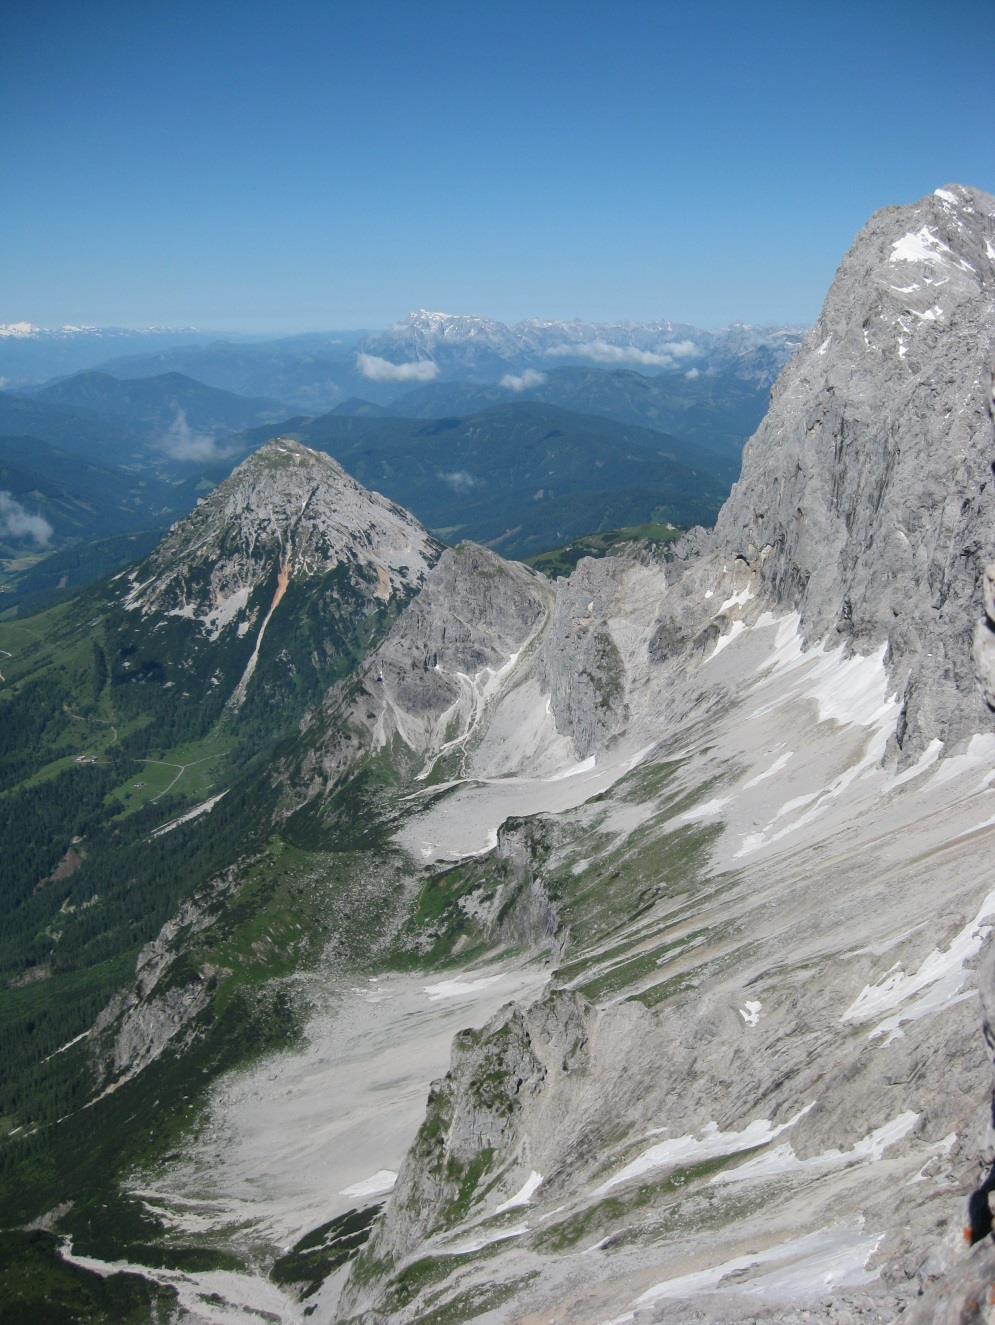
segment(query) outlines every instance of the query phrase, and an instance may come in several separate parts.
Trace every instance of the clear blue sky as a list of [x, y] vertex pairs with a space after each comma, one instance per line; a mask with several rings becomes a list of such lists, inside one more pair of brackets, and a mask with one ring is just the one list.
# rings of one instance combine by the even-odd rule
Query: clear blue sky
[[812, 320], [839, 259], [868, 213], [953, 181], [995, 189], [991, 0], [745, 3], [430, 0], [274, 3], [8, 0], [0, 41], [0, 143], [4, 186], [0, 208], [0, 321], [187, 324], [272, 331], [385, 325], [417, 306], [515, 319], [534, 315], [645, 319], [662, 315], [711, 327], [730, 321]]

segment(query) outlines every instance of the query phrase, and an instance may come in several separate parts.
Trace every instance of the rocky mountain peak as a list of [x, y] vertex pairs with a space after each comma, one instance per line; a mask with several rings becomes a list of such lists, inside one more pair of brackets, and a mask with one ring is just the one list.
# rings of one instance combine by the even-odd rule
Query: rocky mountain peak
[[[270, 625], [288, 593], [295, 605], [290, 613], [291, 644], [281, 644], [283, 663], [274, 666], [271, 682], [276, 689], [306, 672], [315, 687], [370, 634], [376, 634], [392, 611], [418, 589], [442, 549], [409, 513], [352, 480], [332, 458], [286, 438], [277, 438], [252, 454], [186, 518], [174, 525], [158, 548], [119, 583], [119, 605], [133, 615], [133, 633], [147, 641], [182, 629], [183, 638], [170, 652], [183, 658], [182, 668], [206, 648], [216, 661], [215, 684], [227, 688], [237, 679], [230, 701], [240, 707], [259, 660], [275, 647], [287, 609]], [[232, 656], [218, 652], [219, 640]]]
[[375, 596], [386, 601], [398, 591], [414, 589], [439, 554], [435, 541], [414, 518], [393, 503], [353, 481], [334, 459], [288, 438], [278, 438], [255, 451], [186, 518], [176, 524], [150, 558], [131, 574], [125, 606], [145, 611], [160, 610], [201, 620], [208, 630], [218, 630], [221, 619], [228, 625], [239, 613], [233, 602], [246, 603], [254, 587], [278, 566], [289, 578], [318, 575], [346, 563], [370, 576]]
[[742, 476], [718, 518], [716, 536], [723, 550], [746, 559], [769, 594], [800, 612], [804, 632], [811, 641], [842, 635], [863, 652], [887, 640], [887, 660], [903, 703], [897, 738], [913, 750], [975, 730], [981, 712], [967, 712], [962, 695], [972, 693], [968, 644], [976, 613], [984, 564], [995, 540], [991, 502], [983, 495], [991, 480], [990, 376], [995, 339], [995, 197], [951, 184], [906, 207], [889, 207], [876, 214], [862, 230], [840, 266], [817, 323], [775, 385], [770, 412], [744, 451]]

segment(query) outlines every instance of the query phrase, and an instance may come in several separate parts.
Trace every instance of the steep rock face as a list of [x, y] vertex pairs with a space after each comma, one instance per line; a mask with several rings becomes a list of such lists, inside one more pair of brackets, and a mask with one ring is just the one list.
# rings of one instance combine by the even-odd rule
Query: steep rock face
[[540, 1159], [534, 1138], [537, 1130], [548, 1136], [551, 1153], [573, 1131], [564, 1125], [569, 1111], [577, 1112], [575, 1077], [591, 1088], [587, 1073], [596, 1011], [578, 995], [561, 991], [527, 1010], [508, 1003], [481, 1031], [462, 1031], [453, 1043], [450, 1071], [430, 1089], [426, 1118], [403, 1165], [392, 1199], [363, 1256], [370, 1273], [356, 1275], [340, 1306], [345, 1316], [371, 1303], [363, 1283], [373, 1286], [385, 1267], [396, 1267], [431, 1234], [440, 1235], [440, 1250], [447, 1251], [445, 1234], [464, 1221], [471, 1210], [499, 1215], [515, 1207], [516, 1177]]
[[983, 587], [984, 614], [976, 623], [974, 643], [974, 662], [976, 675], [983, 699], [991, 707], [995, 708], [995, 564], [989, 564], [984, 574]]
[[761, 587], [800, 612], [805, 636], [814, 642], [836, 631], [862, 653], [887, 639], [891, 672], [905, 701], [897, 739], [915, 752], [935, 736], [952, 739], [977, 728], [980, 708], [970, 683], [969, 641], [984, 561], [995, 539], [990, 491], [989, 399], [995, 327], [995, 198], [976, 190], [950, 186], [909, 207], [888, 208], [871, 218], [842, 262], [817, 324], [778, 381], [767, 418], [745, 450], [742, 475], [716, 522], [716, 538], [723, 551], [744, 557], [757, 570]]
[[577, 754], [584, 759], [624, 725], [627, 714], [625, 699], [625, 663], [607, 622], [620, 587], [616, 579], [620, 563], [585, 558], [569, 579], [559, 582], [555, 614], [542, 659], [542, 671], [550, 692], [552, 709], [559, 728], [572, 734]]
[[182, 1045], [191, 1024], [210, 1002], [217, 972], [206, 966], [196, 970], [181, 970], [183, 947], [190, 937], [210, 927], [217, 918], [219, 905], [237, 886], [237, 871], [229, 870], [194, 897], [186, 901], [138, 956], [133, 983], [118, 994], [102, 1009], [89, 1036], [98, 1082], [107, 1091], [114, 1090], [155, 1061], [169, 1045]]

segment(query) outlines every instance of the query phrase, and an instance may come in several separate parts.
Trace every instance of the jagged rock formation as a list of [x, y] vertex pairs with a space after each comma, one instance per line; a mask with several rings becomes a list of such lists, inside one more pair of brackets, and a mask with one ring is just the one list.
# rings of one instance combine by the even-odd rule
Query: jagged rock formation
[[134, 984], [114, 997], [98, 1016], [90, 1034], [90, 1049], [100, 1090], [114, 1090], [156, 1060], [168, 1045], [176, 1049], [178, 1036], [181, 1041], [198, 1015], [208, 1006], [218, 973], [207, 964], [195, 970], [182, 970], [183, 944], [215, 922], [219, 903], [237, 887], [237, 871], [229, 871], [201, 895], [188, 899], [137, 957]]
[[775, 386], [768, 416], [745, 450], [742, 476], [717, 520], [718, 546], [755, 566], [762, 591], [800, 612], [805, 636], [814, 642], [833, 632], [862, 652], [887, 639], [889, 669], [903, 697], [898, 744], [917, 753], [933, 738], [952, 739], [976, 729], [979, 717], [966, 645], [992, 532], [989, 396], [995, 336], [995, 199], [979, 191], [950, 185], [910, 207], [889, 207], [870, 219], [843, 260], [816, 325]]

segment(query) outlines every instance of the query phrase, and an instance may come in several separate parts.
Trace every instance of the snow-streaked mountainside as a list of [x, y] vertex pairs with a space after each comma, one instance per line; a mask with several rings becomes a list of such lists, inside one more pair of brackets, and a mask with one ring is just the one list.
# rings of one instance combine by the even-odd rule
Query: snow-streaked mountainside
[[[693, 531], [676, 551], [587, 559], [556, 581], [469, 543], [440, 553], [415, 522], [308, 449], [278, 441], [245, 463], [118, 589], [122, 614], [153, 643], [179, 621], [201, 674], [217, 662], [227, 695], [237, 695], [246, 662], [221, 662], [226, 639], [300, 621], [280, 584], [346, 567], [341, 613], [379, 588], [397, 603], [276, 749], [154, 829], [185, 863], [223, 831], [238, 848], [189, 885], [122, 988], [52, 1047], [51, 1061], [88, 1084], [49, 1128], [50, 1143], [112, 1125], [123, 1156], [99, 1197], [47, 1182], [37, 1197], [66, 1266], [113, 1286], [130, 1270], [166, 1320], [201, 1325], [257, 1320], [345, 1325], [644, 1325], [946, 1321], [939, 1286], [981, 1277], [988, 1249], [967, 1250], [959, 1237], [966, 1199], [981, 1177], [991, 1076], [979, 1019], [977, 965], [995, 922], [995, 715], [978, 697], [970, 653], [988, 665], [983, 586], [995, 545], [991, 379], [994, 198], [955, 186], [872, 218], [844, 259], [816, 327], [782, 377], [714, 532]], [[295, 676], [312, 644], [269, 653], [267, 694]], [[252, 1061], [220, 1052], [245, 1025]], [[301, 1033], [273, 1040], [297, 1010]], [[238, 596], [252, 580], [256, 615]]]

